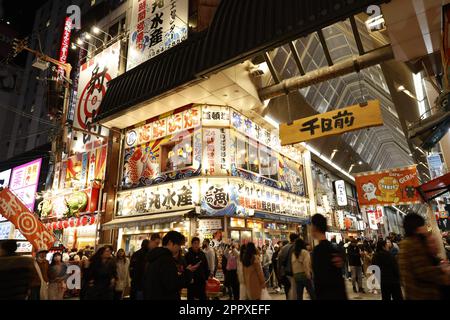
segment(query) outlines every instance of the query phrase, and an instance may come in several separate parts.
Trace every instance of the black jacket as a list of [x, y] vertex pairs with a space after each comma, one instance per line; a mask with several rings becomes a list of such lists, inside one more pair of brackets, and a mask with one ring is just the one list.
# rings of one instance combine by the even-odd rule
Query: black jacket
[[159, 247], [150, 251], [148, 255], [148, 263], [144, 285], [144, 296], [145, 300], [180, 300], [180, 290], [186, 287], [192, 278], [192, 274], [189, 270], [185, 270], [184, 273], [179, 274], [176, 261], [173, 257], [171, 251], [163, 247]]
[[313, 277], [316, 294], [318, 300], [347, 300], [346, 290], [341, 268], [337, 268], [332, 261], [334, 255], [341, 256], [338, 250], [328, 240], [322, 240], [314, 249], [312, 255], [312, 261]]
[[361, 266], [361, 254], [360, 250], [358, 246], [349, 245], [347, 249], [347, 254], [350, 267], [351, 266]]
[[0, 257], [0, 300], [25, 300], [29, 295], [33, 278], [38, 276], [32, 257], [14, 256], [10, 256], [8, 257]]
[[135, 290], [141, 291], [143, 288], [145, 269], [146, 266], [148, 249], [141, 248], [133, 254], [130, 260], [129, 272], [131, 280], [131, 287]]
[[387, 285], [398, 284], [400, 283], [399, 267], [395, 258], [390, 252], [384, 251], [377, 251], [374, 255], [372, 262], [372, 264], [380, 267], [381, 275], [381, 286]]
[[205, 253], [201, 250], [198, 251], [200, 252], [195, 253], [190, 247], [188, 252], [185, 256], [187, 266], [188, 265], [195, 265], [200, 262], [202, 262], [201, 263], [198, 268], [194, 273], [193, 271], [193, 276], [194, 282], [199, 283], [202, 281], [205, 282], [208, 280], [210, 274], [209, 267]]

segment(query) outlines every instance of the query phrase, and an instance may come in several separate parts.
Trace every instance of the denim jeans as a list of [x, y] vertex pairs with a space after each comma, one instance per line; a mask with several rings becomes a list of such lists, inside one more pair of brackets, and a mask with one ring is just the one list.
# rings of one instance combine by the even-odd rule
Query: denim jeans
[[311, 299], [311, 300], [315, 300], [315, 295], [313, 285], [311, 279], [304, 278], [302, 279], [296, 279], [296, 286], [297, 300], [303, 300], [303, 295], [305, 287], [307, 291]]
[[362, 280], [362, 267], [360, 266], [351, 266], [352, 284], [355, 289], [356, 287], [356, 282], [358, 285], [357, 290], [361, 290], [360, 291], [363, 289]]

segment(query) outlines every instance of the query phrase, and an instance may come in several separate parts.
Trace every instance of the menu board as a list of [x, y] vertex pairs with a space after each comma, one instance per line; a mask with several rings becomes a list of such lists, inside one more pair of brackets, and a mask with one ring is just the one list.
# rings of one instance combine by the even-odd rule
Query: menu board
[[23, 165], [17, 167], [13, 169], [10, 184], [10, 189], [16, 196], [20, 198], [25, 205], [30, 211], [34, 211], [35, 199], [35, 195], [38, 187], [40, 171], [42, 162], [42, 159], [38, 159]]

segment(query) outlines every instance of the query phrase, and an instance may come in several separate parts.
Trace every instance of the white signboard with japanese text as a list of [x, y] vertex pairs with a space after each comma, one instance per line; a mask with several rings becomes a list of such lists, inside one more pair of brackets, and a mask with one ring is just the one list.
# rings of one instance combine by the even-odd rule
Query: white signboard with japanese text
[[26, 206], [30, 211], [34, 211], [35, 200], [35, 196], [38, 186], [41, 167], [42, 159], [38, 159], [36, 160], [14, 168], [12, 172], [10, 184], [10, 190], [18, 197], [19, 197]]
[[127, 71], [148, 60], [160, 54], [187, 39], [188, 35], [188, 0], [133, 0], [132, 12], [130, 28], [129, 49], [127, 63]]
[[343, 180], [337, 180], [339, 181], [335, 181], [336, 193], [337, 198], [338, 206], [346, 206], [348, 205], [347, 196], [345, 185], [345, 181]]

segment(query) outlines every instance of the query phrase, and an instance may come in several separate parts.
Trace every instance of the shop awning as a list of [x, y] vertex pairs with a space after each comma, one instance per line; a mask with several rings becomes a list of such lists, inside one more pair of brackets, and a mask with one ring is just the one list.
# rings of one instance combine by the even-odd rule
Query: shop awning
[[105, 121], [119, 113], [125, 113], [127, 109], [142, 102], [149, 100], [178, 87], [192, 83], [220, 70], [251, 58], [261, 53], [307, 35], [348, 17], [364, 11], [369, 5], [385, 3], [390, 0], [365, 0], [353, 1], [345, 0], [323, 1], [310, 1], [288, 0], [268, 0], [264, 1], [256, 0], [229, 0], [221, 1], [209, 29], [197, 34], [191, 33], [187, 40], [156, 57], [147, 61], [113, 80], [108, 83], [108, 89], [100, 107], [100, 111], [94, 121]]
[[428, 202], [450, 191], [450, 173], [447, 174], [432, 180], [416, 188], [421, 195], [424, 201]]
[[106, 223], [102, 225], [102, 230], [109, 230], [119, 228], [127, 228], [145, 226], [153, 224], [162, 224], [182, 221], [184, 216], [193, 210], [186, 210], [184, 211], [179, 211], [160, 214], [156, 214], [123, 218], [118, 218]]
[[272, 220], [283, 223], [294, 223], [305, 224], [309, 223], [309, 219], [307, 218], [298, 217], [282, 215], [268, 213], [262, 212], [255, 212], [254, 217], [257, 218]]

